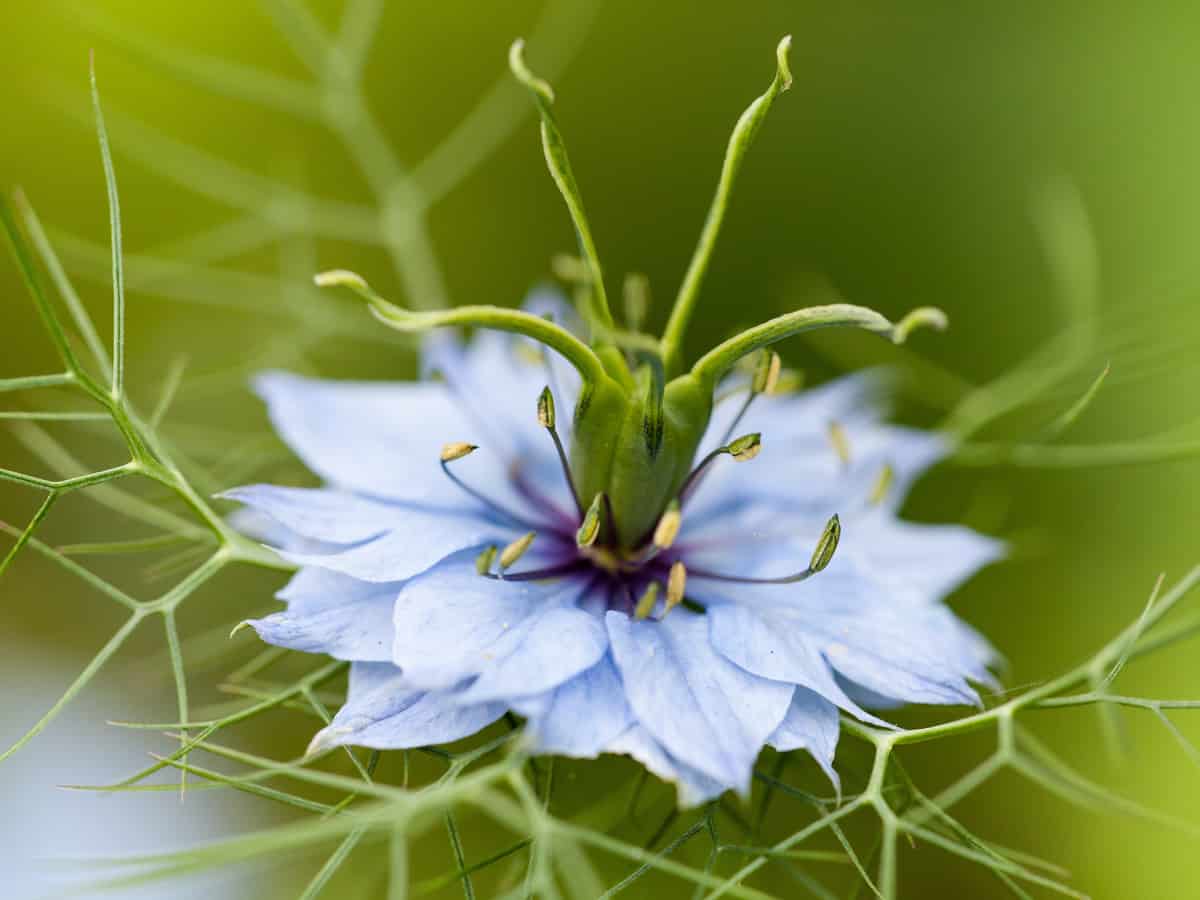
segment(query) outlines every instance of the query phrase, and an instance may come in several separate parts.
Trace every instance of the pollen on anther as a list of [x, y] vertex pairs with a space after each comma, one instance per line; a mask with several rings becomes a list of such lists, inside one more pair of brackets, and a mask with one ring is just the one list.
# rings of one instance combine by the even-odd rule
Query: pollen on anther
[[530, 547], [536, 537], [536, 532], [530, 531], [506, 546], [501, 552], [499, 558], [499, 566], [501, 570], [506, 570], [518, 561]]
[[834, 421], [829, 423], [828, 434], [829, 441], [842, 465], [848, 465], [851, 458], [851, 448], [848, 436], [844, 427], [838, 422]]
[[687, 573], [684, 563], [677, 560], [671, 567], [668, 577], [666, 601], [664, 615], [682, 602], [686, 588]]
[[451, 462], [462, 458], [472, 453], [478, 448], [477, 445], [464, 442], [453, 442], [443, 445], [440, 456], [442, 462]]

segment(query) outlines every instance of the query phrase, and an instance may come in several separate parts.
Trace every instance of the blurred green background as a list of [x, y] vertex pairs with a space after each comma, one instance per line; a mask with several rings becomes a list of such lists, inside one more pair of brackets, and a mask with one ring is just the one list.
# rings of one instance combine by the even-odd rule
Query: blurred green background
[[[1064, 325], [1031, 216], [1037, 186], [1058, 175], [1076, 183], [1091, 218], [1102, 264], [1100, 336], [1088, 363], [1036, 408], [996, 426], [994, 438], [1026, 438], [1073, 400], [1107, 361], [1113, 374], [1070, 440], [1123, 441], [1188, 427], [1199, 415], [1196, 235], [1200, 221], [1200, 130], [1194, 95], [1200, 80], [1200, 16], [1192, 4], [1064, 3], [640, 3], [444, 2], [387, 5], [365, 72], [369, 104], [402, 165], [429, 176], [443, 194], [427, 216], [435, 266], [414, 283], [457, 302], [515, 303], [573, 243], [568, 219], [543, 164], [527, 98], [505, 81], [505, 53], [514, 36], [530, 37], [526, 58], [539, 74], [570, 56], [555, 81], [558, 114], [608, 274], [645, 271], [657, 298], [651, 318], [660, 326], [700, 229], [732, 122], [770, 80], [778, 37], [793, 33], [794, 90], [779, 100], [747, 159], [688, 341], [693, 355], [739, 326], [833, 295], [896, 315], [919, 303], [944, 307], [953, 325], [945, 336], [921, 334], [910, 349], [972, 383], [989, 381]], [[160, 65], [185, 52], [212, 55], [299, 80], [308, 74], [265, 12], [247, 3], [157, 4], [92, 0], [19, 5], [0, 34], [0, 68], [6, 136], [0, 144], [0, 182], [25, 188], [100, 322], [108, 322], [107, 211], [87, 92], [88, 49], [93, 48], [115, 151], [129, 257], [131, 384], [143, 407], [151, 407], [171, 362], [186, 354], [188, 366], [166, 430], [222, 486], [260, 477], [303, 478], [271, 439], [244, 375], [267, 364], [344, 377], [408, 376], [414, 361], [405, 340], [376, 329], [361, 311], [305, 287], [315, 269], [353, 267], [389, 296], [406, 297], [385, 248], [348, 239], [340, 219], [297, 209], [294, 195], [224, 170], [216, 159], [334, 203], [372, 204], [372, 188], [328, 128], [192, 85]], [[1200, 465], [1185, 461], [1152, 466], [1051, 471], [943, 467], [922, 482], [908, 507], [915, 518], [968, 521], [1014, 541], [1014, 558], [973, 580], [952, 603], [1008, 656], [1007, 686], [1020, 686], [1064, 671], [1135, 617], [1159, 572], [1176, 578], [1200, 560], [1195, 524]], [[1026, 784], [1001, 776], [958, 810], [976, 832], [1062, 863], [1079, 889], [1099, 898], [1196, 896], [1190, 838], [1121, 817], [1084, 814]], [[3, 737], [16, 737], [104, 640], [118, 619], [94, 597], [25, 556], [0, 583], [0, 631]], [[1155, 806], [1194, 819], [1200, 773], [1158, 722], [1126, 716], [1123, 757], [1108, 754], [1093, 710], [1036, 714], [1040, 733], [1089, 774]], [[142, 636], [80, 703], [91, 719], [170, 717], [172, 694], [156, 635]], [[0, 265], [0, 378], [54, 370], [55, 360], [10, 262]], [[901, 857], [902, 897], [1008, 897], [989, 874], [919, 846]], [[278, 576], [225, 577], [190, 605], [181, 626], [194, 639], [267, 607]], [[850, 361], [883, 362], [907, 359], [859, 335], [788, 343], [786, 360], [820, 380]], [[1123, 677], [1125, 689], [1172, 697], [1200, 697], [1193, 644], [1144, 660]], [[121, 531], [112, 514], [80, 495], [57, 507], [46, 540], [104, 540]], [[924, 746], [903, 759], [930, 790], [988, 750], [984, 739]], [[317, 863], [269, 866], [222, 896], [293, 897]], [[146, 597], [167, 587], [179, 559], [100, 565]], [[493, 118], [432, 169], [420, 166], [498, 81]], [[309, 724], [281, 718], [279, 729], [245, 733], [246, 746], [286, 759], [303, 747]], [[117, 459], [95, 428], [53, 431], [90, 464]], [[578, 790], [596, 795], [630, 770], [613, 761], [571, 768]], [[370, 849], [331, 896], [381, 896]], [[19, 433], [0, 433], [0, 466], [42, 472]], [[217, 807], [215, 833], [252, 827], [282, 813]], [[445, 836], [435, 831], [413, 861], [421, 878], [446, 869]], [[0, 519], [27, 522], [38, 497], [0, 488]], [[116, 825], [138, 808], [118, 796], [85, 813]], [[224, 667], [199, 665], [191, 678], [197, 697], [211, 699]], [[916, 421], [935, 422], [941, 401], [932, 388], [904, 411]], [[69, 759], [35, 775], [50, 784], [80, 780]], [[52, 728], [25, 752], [46, 760], [65, 732]], [[309, 6], [325, 28], [335, 29], [341, 4], [324, 0]], [[647, 880], [631, 896], [688, 896], [682, 888]], [[782, 835], [800, 811], [778, 803], [772, 826]], [[469, 823], [466, 848], [481, 855], [490, 838]], [[774, 874], [761, 883], [787, 897], [800, 889]], [[138, 35], [159, 52], [158, 63], [135, 50]], [[262, 223], [264, 197], [273, 201], [275, 228]]]

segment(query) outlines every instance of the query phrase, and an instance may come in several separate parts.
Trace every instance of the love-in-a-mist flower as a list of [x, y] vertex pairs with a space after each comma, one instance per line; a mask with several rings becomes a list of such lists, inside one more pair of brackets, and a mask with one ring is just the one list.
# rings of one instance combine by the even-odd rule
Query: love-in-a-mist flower
[[577, 226], [584, 255], [577, 301], [582, 322], [552, 297], [538, 296], [522, 310], [480, 306], [412, 313], [383, 300], [351, 272], [326, 273], [318, 282], [354, 289], [381, 320], [405, 332], [469, 325], [478, 331], [469, 343], [444, 330], [427, 336], [418, 383], [362, 383], [314, 380], [276, 372], [258, 377], [257, 387], [282, 438], [325, 483], [320, 489], [248, 486], [228, 495], [274, 521], [274, 544], [301, 569], [280, 595], [287, 609], [250, 623], [266, 642], [351, 661], [348, 697], [331, 724], [313, 738], [313, 751], [343, 744], [402, 749], [457, 740], [512, 711], [523, 717], [532, 751], [581, 757], [622, 752], [678, 786], [681, 803], [696, 803], [730, 789], [745, 792], [761, 748], [807, 749], [833, 781], [840, 713], [886, 727], [871, 711], [907, 703], [978, 703], [971, 681], [988, 683], [991, 649], [941, 602], [952, 589], [998, 555], [999, 545], [960, 526], [905, 523], [896, 513], [911, 483], [948, 449], [942, 437], [882, 422], [876, 375], [855, 376], [801, 392], [768, 345], [809, 328], [852, 325], [902, 341], [913, 326], [943, 323], [939, 312], [919, 309], [896, 324], [861, 306], [834, 305], [791, 312], [730, 338], [684, 368], [679, 347], [741, 154], [774, 96], [788, 85], [784, 43], [776, 80], [738, 122], [707, 228], [661, 339], [615, 326], [560, 136], [549, 113], [549, 90], [527, 73], [514, 47], [514, 69], [539, 98], [547, 157]]

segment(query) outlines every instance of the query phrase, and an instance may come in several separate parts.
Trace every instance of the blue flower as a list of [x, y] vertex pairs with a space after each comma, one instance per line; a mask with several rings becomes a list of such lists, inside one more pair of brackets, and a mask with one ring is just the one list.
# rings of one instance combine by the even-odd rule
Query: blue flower
[[[481, 330], [468, 345], [439, 332], [425, 344], [423, 381], [407, 383], [338, 382], [268, 372], [255, 382], [277, 431], [325, 485], [314, 490], [254, 484], [227, 494], [272, 523], [269, 540], [300, 569], [279, 596], [287, 609], [250, 623], [267, 643], [351, 661], [348, 699], [312, 749], [351, 744], [383, 749], [437, 744], [469, 736], [511, 710], [527, 719], [526, 734], [535, 752], [590, 758], [603, 753], [626, 753], [678, 787], [680, 802], [693, 805], [730, 789], [745, 793], [763, 745], [808, 751], [833, 782], [840, 713], [886, 727], [874, 713], [900, 704], [978, 704], [972, 683], [990, 684], [991, 647], [941, 603], [946, 594], [1002, 553], [1000, 544], [960, 526], [906, 523], [897, 512], [911, 483], [948, 450], [941, 436], [887, 424], [879, 412], [880, 377], [852, 376], [803, 392], [769, 392], [762, 381], [777, 376], [778, 356], [764, 356], [760, 372], [725, 377], [695, 444], [665, 489], [584, 493], [581, 485], [617, 480], [626, 453], [653, 458], [678, 450], [681, 417], [667, 404], [657, 452], [652, 415], [638, 423], [632, 449], [617, 447], [589, 419], [600, 407], [574, 368], [525, 337]], [[607, 477], [584, 471], [594, 447], [603, 446]]]

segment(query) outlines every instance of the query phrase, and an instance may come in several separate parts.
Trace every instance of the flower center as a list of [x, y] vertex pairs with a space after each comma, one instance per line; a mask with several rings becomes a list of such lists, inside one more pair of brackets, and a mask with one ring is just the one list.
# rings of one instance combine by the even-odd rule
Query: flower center
[[[744, 402], [729, 426], [721, 444], [675, 480], [662, 505], [653, 505], [660, 493], [652, 494], [649, 517], [643, 504], [616, 507], [608, 491], [597, 491], [586, 510], [581, 501], [576, 477], [558, 432], [554, 397], [547, 386], [537, 401], [537, 419], [553, 443], [564, 480], [577, 510], [574, 517], [545, 499], [545, 493], [525, 482], [519, 469], [511, 473], [515, 487], [534, 507], [533, 515], [517, 512], [463, 481], [451, 471], [451, 464], [479, 449], [471, 443], [454, 443], [443, 446], [440, 463], [447, 478], [502, 520], [530, 530], [501, 549], [489, 545], [477, 558], [479, 575], [499, 580], [528, 581], [575, 576], [589, 579], [587, 586], [606, 598], [607, 608], [619, 609], [638, 618], [665, 615], [685, 600], [687, 577], [756, 584], [789, 584], [804, 580], [828, 566], [840, 537], [840, 523], [836, 515], [829, 520], [806, 568], [791, 574], [759, 579], [686, 566], [687, 545], [676, 546], [682, 523], [684, 506], [719, 458], [726, 455], [736, 462], [752, 461], [761, 450], [761, 435], [756, 432], [729, 440], [757, 395], [772, 389], [779, 370], [778, 357], [772, 352], [759, 371], [775, 374], [768, 380], [756, 373]], [[541, 537], [539, 565], [516, 567]], [[649, 449], [643, 436], [631, 450], [641, 460]], [[617, 509], [634, 511], [639, 514], [626, 519]], [[617, 460], [619, 469], [629, 470], [628, 460]]]

